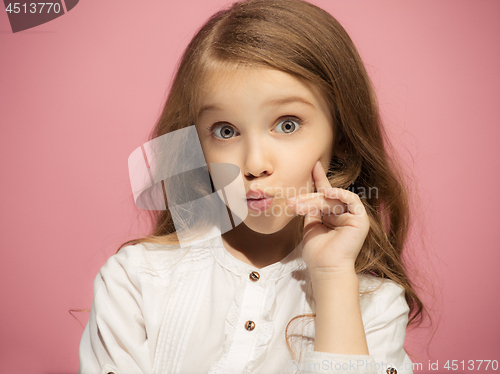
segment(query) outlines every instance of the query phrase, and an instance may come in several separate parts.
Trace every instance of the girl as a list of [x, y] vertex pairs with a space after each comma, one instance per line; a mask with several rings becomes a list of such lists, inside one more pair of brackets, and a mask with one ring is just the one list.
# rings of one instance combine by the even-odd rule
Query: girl
[[[154, 231], [145, 238], [128, 242], [104, 265], [95, 280], [91, 314], [80, 344], [80, 373], [363, 373], [412, 373], [411, 362], [403, 347], [408, 320], [417, 321], [424, 309], [409, 280], [401, 259], [409, 224], [407, 194], [388, 152], [372, 86], [356, 49], [343, 28], [330, 14], [302, 0], [249, 0], [234, 3], [229, 9], [216, 13], [198, 32], [184, 52], [164, 109], [150, 139], [195, 131], [217, 192], [216, 165], [237, 165], [248, 214], [232, 214], [230, 231], [214, 219], [208, 235], [186, 241], [173, 201], [187, 191], [162, 182], [163, 195], [167, 197], [164, 210], [156, 210]], [[193, 150], [181, 136], [168, 143], [180, 152], [170, 152], [169, 163], [189, 162]], [[170, 165], [156, 163], [155, 171]], [[200, 220], [187, 226], [199, 228]]]

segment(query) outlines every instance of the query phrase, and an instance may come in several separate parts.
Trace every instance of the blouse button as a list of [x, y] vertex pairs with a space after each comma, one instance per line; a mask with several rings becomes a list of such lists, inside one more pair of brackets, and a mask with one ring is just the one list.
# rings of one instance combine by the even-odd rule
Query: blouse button
[[249, 275], [250, 280], [254, 282], [258, 281], [260, 278], [260, 276], [258, 272], [252, 271]]
[[255, 326], [255, 323], [252, 321], [247, 321], [245, 324], [245, 328], [247, 331], [251, 331], [254, 330]]
[[392, 367], [388, 367], [386, 371], [387, 374], [397, 374], [397, 370], [396, 369]]

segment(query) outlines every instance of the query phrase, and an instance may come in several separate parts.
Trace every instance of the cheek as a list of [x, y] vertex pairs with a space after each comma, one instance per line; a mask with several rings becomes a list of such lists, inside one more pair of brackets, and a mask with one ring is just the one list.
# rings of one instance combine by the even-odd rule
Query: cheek
[[295, 146], [281, 149], [280, 156], [280, 164], [284, 167], [285, 173], [283, 177], [284, 184], [291, 189], [288, 194], [289, 196], [314, 192], [312, 171], [315, 164], [318, 160], [326, 167], [329, 165], [332, 152], [333, 135], [327, 132], [324, 136], [316, 136], [312, 137], [302, 144], [296, 144]]
[[312, 180], [312, 170], [319, 157], [313, 152], [306, 153], [294, 152], [294, 155], [283, 155], [288, 156], [283, 162], [285, 174], [283, 178], [284, 185], [288, 188], [287, 194], [289, 197], [313, 192]]
[[201, 141], [200, 143], [202, 148], [203, 153], [207, 164], [212, 163], [223, 163], [228, 162], [228, 156], [223, 152], [222, 152], [208, 142]]
[[221, 157], [221, 151], [217, 152], [217, 148], [214, 144], [213, 140], [206, 134], [199, 131], [205, 131], [197, 129], [198, 133], [198, 138], [207, 164], [211, 162], [213, 163], [222, 162], [223, 157]]

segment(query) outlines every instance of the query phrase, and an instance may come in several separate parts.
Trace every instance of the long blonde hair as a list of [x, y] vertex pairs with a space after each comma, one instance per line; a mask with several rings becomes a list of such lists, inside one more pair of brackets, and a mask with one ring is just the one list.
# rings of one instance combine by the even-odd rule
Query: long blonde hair
[[[333, 160], [327, 173], [332, 186], [346, 188], [354, 182], [356, 187], [367, 191], [376, 186], [377, 196], [366, 196], [362, 199], [370, 219], [370, 231], [356, 261], [356, 271], [390, 279], [403, 287], [410, 310], [409, 324], [420, 322], [425, 311], [424, 305], [415, 291], [402, 258], [409, 228], [409, 198], [400, 169], [390, 154], [390, 145], [382, 125], [377, 102], [370, 80], [358, 52], [350, 38], [338, 21], [325, 11], [307, 2], [299, 0], [248, 0], [235, 2], [228, 8], [215, 13], [198, 31], [184, 52], [162, 113], [150, 135], [152, 139], [196, 123], [199, 106], [199, 88], [212, 69], [222, 66], [239, 64], [276, 69], [313, 83], [320, 88], [330, 107], [337, 136], [342, 136], [346, 143], [348, 155], [344, 161]], [[171, 213], [167, 210], [150, 212], [154, 228], [149, 236], [124, 242], [121, 247], [142, 242], [165, 244], [178, 243]], [[285, 339], [290, 350], [287, 325]], [[302, 225], [298, 230], [298, 238], [302, 237]]]

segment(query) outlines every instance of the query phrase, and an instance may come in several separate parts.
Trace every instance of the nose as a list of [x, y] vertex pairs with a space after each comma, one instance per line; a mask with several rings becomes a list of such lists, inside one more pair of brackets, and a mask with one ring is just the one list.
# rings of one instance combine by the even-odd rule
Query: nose
[[253, 139], [245, 148], [244, 162], [243, 171], [246, 178], [250, 180], [257, 178], [271, 175], [273, 172], [273, 168], [271, 160], [271, 153], [267, 146], [264, 144], [263, 139]]

